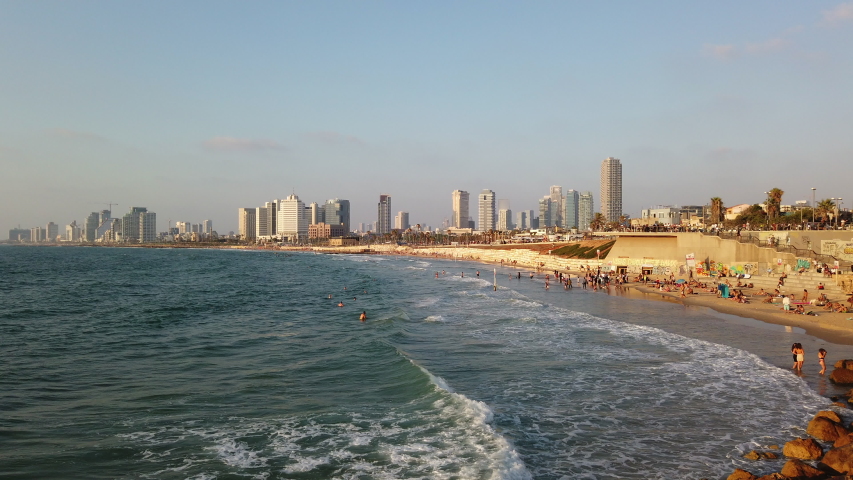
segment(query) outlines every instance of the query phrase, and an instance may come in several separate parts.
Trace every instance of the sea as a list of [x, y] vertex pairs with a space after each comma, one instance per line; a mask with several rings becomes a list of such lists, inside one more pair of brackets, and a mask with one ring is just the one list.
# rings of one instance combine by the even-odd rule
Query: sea
[[[602, 291], [545, 284], [544, 273], [477, 263], [417, 257], [244, 250], [0, 246], [0, 477], [22, 479], [674, 479], [719, 479], [740, 467], [761, 474], [779, 470], [784, 460], [755, 463], [741, 457], [752, 449], [764, 450], [802, 435], [809, 419], [842, 392], [817, 372], [816, 348], [827, 348], [830, 362], [853, 355], [851, 348], [811, 337], [801, 330], [658, 300], [630, 289]], [[808, 356], [803, 374], [793, 373], [790, 344], [802, 342]]]

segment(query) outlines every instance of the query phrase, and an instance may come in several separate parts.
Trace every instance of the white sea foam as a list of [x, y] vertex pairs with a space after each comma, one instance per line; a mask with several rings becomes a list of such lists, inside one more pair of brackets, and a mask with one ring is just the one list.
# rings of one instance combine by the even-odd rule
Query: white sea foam
[[425, 318], [426, 323], [427, 322], [443, 322], [445, 321], [442, 315], [431, 315]]

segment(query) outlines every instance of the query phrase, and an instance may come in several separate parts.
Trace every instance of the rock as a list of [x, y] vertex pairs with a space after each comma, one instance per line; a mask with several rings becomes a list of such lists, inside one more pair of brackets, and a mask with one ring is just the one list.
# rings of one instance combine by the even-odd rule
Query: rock
[[787, 442], [783, 448], [783, 453], [786, 457], [795, 458], [803, 460], [813, 460], [820, 459], [823, 454], [823, 449], [814, 439], [808, 438], [801, 438]]
[[832, 448], [836, 448], [844, 446], [848, 444], [853, 443], [853, 434], [846, 434], [848, 435], [840, 436], [834, 443]]
[[768, 448], [772, 450], [779, 450], [779, 446], [777, 445], [769, 445]]
[[848, 385], [853, 384], [853, 371], [845, 368], [835, 368], [830, 375], [830, 380], [836, 384], [844, 385]]
[[833, 406], [841, 408], [849, 408], [848, 405], [845, 404], [840, 402], [836, 402], [832, 403]]
[[816, 416], [813, 420], [809, 422], [807, 429], [807, 433], [816, 439], [827, 442], [835, 442], [840, 436], [845, 436], [850, 432], [844, 427], [826, 417], [820, 416]]
[[825, 472], [821, 471], [797, 459], [791, 459], [786, 462], [781, 471], [781, 474], [787, 477], [796, 478], [802, 478], [806, 479], [811, 478], [821, 478], [825, 476]]
[[727, 477], [727, 480], [757, 480], [758, 477], [747, 471], [738, 468], [734, 470], [734, 471], [731, 475]]
[[847, 359], [842, 359], [844, 360], [839, 360], [835, 363], [834, 367], [836, 368], [840, 368], [849, 369], [853, 370], [853, 360]]
[[837, 472], [846, 474], [853, 473], [853, 443], [847, 445], [829, 450], [819, 464], [830, 468]]
[[828, 410], [823, 410], [825, 411], [820, 411], [816, 413], [814, 418], [820, 417], [827, 418], [834, 422], [838, 424], [842, 424], [842, 420], [836, 412]]
[[761, 457], [759, 453], [754, 450], [753, 450], [742, 456], [745, 458], [751, 460], [759, 460]]
[[775, 472], [770, 474], [759, 477], [758, 478], [757, 480], [790, 480], [788, 476], [783, 475], [780, 473]]
[[770, 460], [774, 460], [779, 458], [779, 454], [772, 452], [759, 452], [759, 456], [760, 455], [762, 459]]

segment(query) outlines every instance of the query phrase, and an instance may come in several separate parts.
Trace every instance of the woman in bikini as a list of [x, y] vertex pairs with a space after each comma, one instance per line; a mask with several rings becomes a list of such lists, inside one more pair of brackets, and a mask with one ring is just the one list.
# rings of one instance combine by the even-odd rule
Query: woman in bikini
[[797, 343], [798, 347], [796, 353], [797, 365], [797, 369], [798, 371], [802, 371], [802, 369], [804, 361], [804, 350], [801, 344]]
[[818, 353], [819, 361], [821, 367], [820, 374], [824, 374], [826, 370], [825, 358], [827, 354], [827, 352], [825, 349], [821, 348]]

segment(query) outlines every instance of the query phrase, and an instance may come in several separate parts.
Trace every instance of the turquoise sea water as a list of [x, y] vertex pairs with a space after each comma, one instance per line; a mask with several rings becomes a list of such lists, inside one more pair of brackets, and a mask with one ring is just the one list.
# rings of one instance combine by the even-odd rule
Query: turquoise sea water
[[492, 266], [421, 258], [177, 249], [45, 248], [2, 247], [0, 259], [0, 478], [195, 478], [393, 479], [402, 478], [521, 479], [618, 479], [722, 478], [739, 465], [758, 473], [780, 468], [781, 463], [754, 464], [740, 458], [743, 452], [797, 437], [814, 411], [828, 407], [833, 389], [818, 376], [816, 362], [809, 362], [802, 378], [790, 372], [789, 344], [803, 341], [809, 354], [824, 345], [833, 359], [852, 356], [849, 347], [832, 345], [783, 328], [677, 305], [580, 290], [544, 289], [542, 278], [509, 279], [510, 269], [497, 269], [498, 290], [494, 292]]

